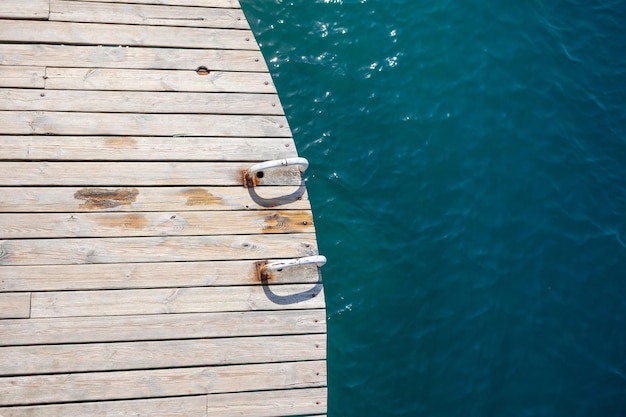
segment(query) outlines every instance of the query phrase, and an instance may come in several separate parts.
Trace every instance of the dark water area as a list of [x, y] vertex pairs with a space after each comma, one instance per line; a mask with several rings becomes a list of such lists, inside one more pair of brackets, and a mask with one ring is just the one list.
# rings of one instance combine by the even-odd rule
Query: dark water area
[[272, 1], [243, 0], [242, 5], [272, 72], [300, 154], [310, 160], [307, 182], [315, 216], [320, 250], [329, 260], [323, 271], [328, 313], [329, 417], [432, 416], [626, 416], [626, 3], [617, 0], [496, 2], [470, 0], [461, 2], [412, 0]]

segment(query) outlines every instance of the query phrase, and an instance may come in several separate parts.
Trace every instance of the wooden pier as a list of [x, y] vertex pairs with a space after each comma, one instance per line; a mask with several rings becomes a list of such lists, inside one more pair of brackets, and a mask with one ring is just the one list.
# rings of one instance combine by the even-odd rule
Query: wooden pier
[[1, 0], [0, 5], [0, 417], [43, 416], [188, 416], [321, 416], [326, 414], [326, 314], [321, 276], [317, 265], [286, 268], [260, 279], [259, 263], [319, 254], [307, 192], [298, 166], [267, 170], [255, 187], [244, 187], [243, 175], [250, 166], [261, 161], [297, 157], [295, 145], [267, 66], [237, 0]]

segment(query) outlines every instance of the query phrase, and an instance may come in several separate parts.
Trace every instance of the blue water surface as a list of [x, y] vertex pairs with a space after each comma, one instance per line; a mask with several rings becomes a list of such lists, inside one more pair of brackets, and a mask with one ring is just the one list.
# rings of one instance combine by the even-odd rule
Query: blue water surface
[[626, 416], [626, 5], [622, 0], [486, 1], [366, 0], [322, 1], [242, 0], [243, 7], [269, 64], [300, 153], [312, 162], [306, 180], [315, 215], [320, 251], [330, 260], [323, 270], [328, 311], [329, 417], [434, 416]]

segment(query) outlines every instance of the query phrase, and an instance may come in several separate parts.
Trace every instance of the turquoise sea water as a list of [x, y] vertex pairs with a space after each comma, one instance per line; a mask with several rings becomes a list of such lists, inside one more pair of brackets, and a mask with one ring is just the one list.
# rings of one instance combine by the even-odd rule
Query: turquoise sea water
[[320, 250], [330, 260], [323, 270], [328, 310], [329, 417], [432, 416], [626, 416], [626, 4], [621, 0], [520, 1], [380, 0], [309, 1], [243, 0], [242, 4], [271, 69], [301, 155], [312, 161], [306, 180], [315, 214]]

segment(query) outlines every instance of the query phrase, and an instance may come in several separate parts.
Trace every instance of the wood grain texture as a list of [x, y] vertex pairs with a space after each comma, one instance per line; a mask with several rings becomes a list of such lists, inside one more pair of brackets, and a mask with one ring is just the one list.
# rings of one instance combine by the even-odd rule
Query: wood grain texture
[[47, 19], [49, 15], [49, 0], [30, 0], [26, 1], [20, 0], [2, 0], [0, 3], [0, 18], [7, 19]]
[[[266, 72], [243, 72], [211, 71], [205, 75], [199, 75], [196, 68], [184, 70], [155, 70], [96, 68], [61, 68], [49, 67], [45, 69], [47, 78], [45, 84], [46, 89], [104, 90], [145, 91], [217, 92], [254, 93], [277, 93], [270, 74]], [[43, 87], [43, 85], [33, 85], [33, 87]]]
[[26, 44], [0, 44], [0, 65], [17, 66], [38, 66], [96, 68], [153, 69], [195, 70], [203, 65], [212, 71], [234, 71], [269, 72], [260, 51], [188, 49], [99, 46], [93, 46]]
[[264, 311], [287, 309], [306, 309], [325, 308], [321, 283], [317, 284], [298, 284], [227, 287], [202, 287], [124, 290], [38, 292], [32, 294], [30, 318], [135, 315], [251, 311], [259, 310]]
[[[27, 43], [56, 44], [90, 45], [137, 46], [215, 49], [259, 50], [251, 30], [231, 29], [189, 28], [158, 26], [148, 26], [92, 23], [79, 23], [44, 21], [12, 20], [4, 20], [0, 26], [0, 38], [4, 41]], [[77, 2], [72, 4], [82, 5], [87, 3]]]
[[292, 138], [234, 138], [212, 137], [154, 137], [110, 136], [0, 136], [1, 160], [94, 161], [199, 161], [207, 162], [242, 161], [258, 162], [275, 159], [281, 159], [298, 156]]
[[199, 7], [189, 8], [189, 7], [116, 3], [67, 1], [63, 0], [50, 0], [50, 9], [49, 20], [56, 21], [91, 22], [124, 24], [180, 26], [219, 28], [249, 29], [249, 26], [241, 9], [234, 9]]
[[136, 400], [58, 404], [34, 406], [0, 407], [0, 414], [4, 417], [108, 417], [123, 417], [127, 416], [140, 417], [206, 417], [206, 395]]
[[31, 293], [0, 293], [0, 319], [26, 318], [30, 318], [30, 305]]
[[85, 239], [32, 239], [0, 241], [0, 265], [38, 265], [143, 262], [172, 262], [218, 260], [230, 260], [288, 258], [317, 255], [317, 248], [315, 234], [302, 234], [241, 236], [196, 236], [174, 237], [99, 238]]
[[298, 233], [315, 233], [311, 211], [260, 211], [238, 212], [231, 211], [183, 212], [145, 212], [123, 213], [72, 213], [58, 214], [46, 213], [12, 214], [0, 213], [0, 239], [85, 237], [171, 236], [218, 235]]
[[[94, 264], [76, 265], [14, 266], [4, 266], [0, 268], [0, 292], [29, 291], [93, 290], [102, 289], [160, 288], [210, 286], [261, 285], [255, 264], [263, 259], [242, 261], [174, 262], [161, 262], [156, 265], [152, 263]], [[318, 268], [312, 264], [273, 272], [268, 282], [272, 284], [303, 283], [315, 283], [320, 280]]]
[[0, 320], [0, 345], [7, 346], [82, 343], [206, 338], [215, 338], [326, 333], [326, 317], [324, 308], [313, 310], [289, 310], [216, 313], [201, 313], [166, 315], [90, 317], [31, 319], [27, 320], [17, 319]]
[[59, 345], [7, 347], [0, 347], [0, 375], [9, 376], [39, 374], [86, 372], [113, 370], [130, 370], [196, 366], [227, 365], [299, 361], [325, 359], [326, 336], [322, 334], [304, 335], [215, 339], [204, 339], [140, 342], [130, 342]]
[[234, 115], [136, 114], [90, 113], [16, 111], [0, 111], [0, 122], [4, 134], [106, 135], [177, 136], [206, 136], [291, 137], [286, 118], [281, 116]]
[[35, 88], [43, 88], [45, 84], [44, 76], [45, 74], [45, 68], [41, 67], [8, 66], [0, 66], [0, 87]]
[[280, 389], [285, 387], [296, 388], [322, 387], [326, 385], [326, 361], [309, 361], [305, 362], [190, 368], [181, 368], [154, 370], [107, 372], [8, 377], [0, 379], [0, 405], [13, 404], [17, 405], [68, 402], [173, 396]]
[[315, 415], [326, 412], [327, 402], [327, 388], [314, 388], [312, 389], [286, 390], [280, 391], [239, 393], [217, 394], [207, 395], [207, 417], [261, 417]]
[[[283, 111], [278, 98], [276, 94], [212, 93], [180, 92], [152, 92], [56, 90], [20, 89], [8, 89], [0, 89], [0, 111], [39, 111], [62, 112], [119, 113], [156, 113], [171, 114], [231, 114], [254, 115], [282, 115]], [[101, 115], [92, 115], [92, 119], [100, 119]]]
[[[243, 173], [251, 167], [252, 163], [241, 163], [217, 162], [211, 163], [197, 162], [30, 162], [2, 162], [0, 166], [0, 186], [40, 186], [53, 185], [98, 187], [103, 186], [173, 186], [188, 185], [237, 186], [243, 188]], [[267, 170], [263, 178], [259, 181], [260, 185], [298, 185], [303, 181], [297, 166]], [[89, 188], [85, 191], [87, 199], [93, 189]], [[136, 191], [129, 191], [135, 195]]]
[[308, 210], [311, 206], [304, 186], [281, 186], [259, 187], [252, 189], [245, 189], [240, 186], [230, 187], [207, 187], [203, 186], [185, 187], [97, 187], [89, 186], [84, 188], [72, 187], [0, 187], [0, 212], [53, 212], [158, 211], [257, 210], [285, 209]]

